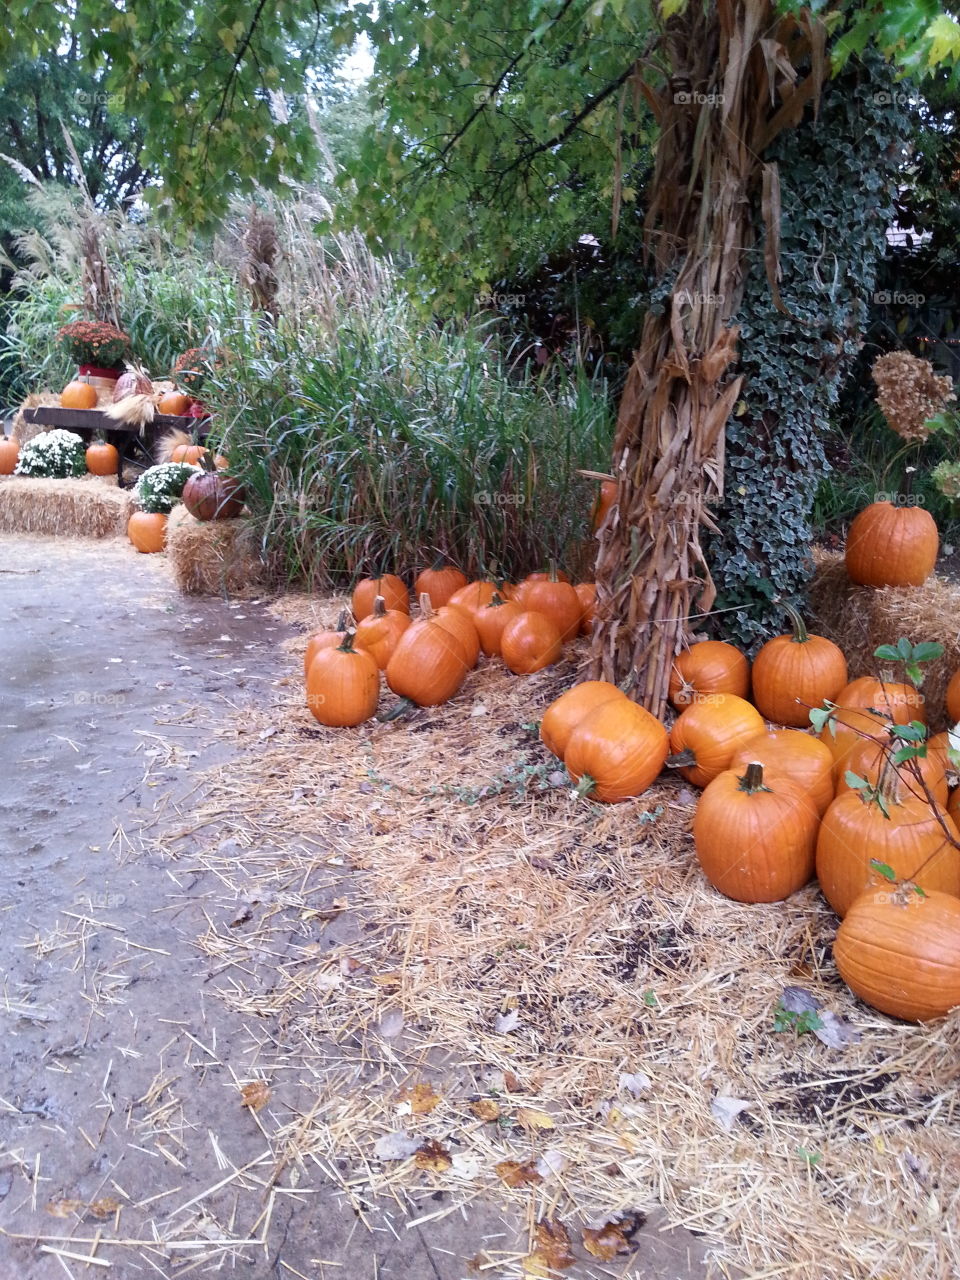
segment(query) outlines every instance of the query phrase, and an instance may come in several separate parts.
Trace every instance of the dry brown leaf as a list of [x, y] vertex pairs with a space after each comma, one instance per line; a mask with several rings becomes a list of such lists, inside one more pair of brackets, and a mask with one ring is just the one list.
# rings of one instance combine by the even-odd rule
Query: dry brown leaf
[[557, 1271], [568, 1269], [574, 1265], [576, 1260], [571, 1248], [569, 1235], [563, 1224], [551, 1219], [544, 1219], [537, 1223], [534, 1234], [535, 1249], [523, 1259], [524, 1269], [530, 1274], [539, 1277], [548, 1277]]
[[48, 1202], [45, 1206], [45, 1211], [52, 1216], [58, 1218], [66, 1218], [86, 1207], [84, 1201], [75, 1199], [62, 1198]]
[[103, 1197], [89, 1204], [88, 1210], [93, 1217], [99, 1220], [106, 1220], [114, 1216], [117, 1211], [121, 1207], [119, 1201], [111, 1197]]
[[522, 1163], [510, 1160], [499, 1162], [495, 1167], [495, 1172], [506, 1185], [513, 1188], [530, 1185], [536, 1185], [543, 1181], [533, 1161]]
[[492, 1122], [498, 1120], [501, 1114], [501, 1107], [495, 1100], [488, 1098], [479, 1098], [470, 1103], [470, 1109], [477, 1118], [485, 1122]]
[[439, 1143], [432, 1139], [427, 1139], [417, 1150], [414, 1155], [414, 1163], [416, 1167], [425, 1170], [441, 1173], [449, 1169], [452, 1164], [452, 1159], [448, 1151]]
[[551, 1130], [555, 1128], [555, 1123], [552, 1117], [544, 1111], [533, 1108], [521, 1107], [516, 1112], [516, 1119], [520, 1126], [529, 1131], [539, 1131]]
[[242, 1105], [248, 1107], [253, 1111], [257, 1112], [265, 1106], [271, 1097], [271, 1090], [266, 1081], [257, 1080], [242, 1086], [241, 1091]]
[[373, 983], [379, 986], [388, 987], [396, 987], [401, 985], [402, 981], [402, 975], [400, 971], [392, 971], [381, 974], [372, 976]]
[[503, 1073], [504, 1088], [510, 1093], [517, 1093], [521, 1092], [521, 1085], [517, 1076], [512, 1071], [506, 1070]]
[[626, 1251], [631, 1247], [624, 1233], [622, 1223], [618, 1222], [609, 1222], [597, 1229], [587, 1228], [583, 1229], [583, 1246], [590, 1254], [603, 1261], [608, 1261], [614, 1258], [618, 1253]]
[[402, 1103], [409, 1103], [411, 1113], [417, 1115], [427, 1114], [433, 1110], [441, 1100], [440, 1096], [436, 1094], [431, 1084], [427, 1082], [418, 1082], [412, 1086], [403, 1088], [398, 1095], [397, 1100]]

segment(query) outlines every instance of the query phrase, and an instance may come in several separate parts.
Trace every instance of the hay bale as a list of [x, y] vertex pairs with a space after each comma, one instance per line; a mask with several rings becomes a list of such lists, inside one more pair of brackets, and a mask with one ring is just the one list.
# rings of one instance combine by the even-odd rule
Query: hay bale
[[944, 657], [927, 665], [923, 691], [926, 697], [930, 726], [935, 732], [947, 727], [944, 699], [947, 682], [960, 665], [960, 586], [934, 575], [922, 587], [876, 588], [857, 585], [848, 579], [842, 554], [814, 550], [815, 574], [809, 588], [811, 626], [840, 646], [847, 657], [851, 679], [863, 675], [876, 675], [881, 665], [873, 655], [879, 644], [894, 643], [903, 635], [915, 643], [934, 640], [944, 646]]
[[206, 522], [197, 521], [181, 503], [172, 512], [168, 522], [166, 548], [179, 589], [186, 595], [241, 595], [261, 589], [267, 579], [267, 567], [258, 552], [251, 521], [244, 517]]
[[0, 478], [0, 532], [57, 535], [71, 537], [105, 538], [124, 534], [133, 508], [129, 492], [119, 488], [116, 479], [92, 476], [64, 479], [51, 479], [11, 476]]
[[28, 423], [24, 417], [23, 410], [41, 407], [58, 407], [60, 403], [59, 394], [48, 392], [35, 392], [28, 395], [18, 408], [12, 422], [11, 435], [18, 440], [21, 446], [27, 443], [36, 436], [49, 428], [38, 424]]

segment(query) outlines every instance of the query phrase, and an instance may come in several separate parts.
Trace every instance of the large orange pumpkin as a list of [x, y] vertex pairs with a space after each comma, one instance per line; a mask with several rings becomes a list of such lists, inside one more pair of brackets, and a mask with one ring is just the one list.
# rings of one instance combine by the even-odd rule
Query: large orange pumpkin
[[[892, 723], [892, 717], [874, 714], [867, 710], [840, 706], [830, 714], [819, 736], [830, 750], [834, 758], [834, 775], [837, 782], [846, 768], [846, 762], [851, 752], [860, 746], [865, 739], [886, 740], [886, 727]], [[918, 712], [917, 719], [923, 718]]]
[[477, 609], [472, 615], [478, 634], [483, 652], [488, 656], [499, 656], [501, 652], [502, 633], [508, 623], [519, 615], [523, 610], [515, 601], [505, 600], [496, 592], [490, 603]]
[[[948, 771], [950, 767], [946, 754], [947, 734], [939, 734], [926, 743], [926, 755], [913, 757], [896, 767], [897, 776], [904, 793], [924, 799], [924, 780], [936, 800], [941, 806], [946, 806], [949, 796]], [[874, 786], [878, 784], [883, 768], [893, 754], [903, 747], [914, 745], [892, 739], [886, 740], [865, 739], [854, 746], [843, 762], [843, 770], [837, 780], [836, 792], [838, 796], [849, 790], [858, 790], [847, 782], [847, 773], [853, 774]]]
[[384, 597], [379, 596], [375, 599], [373, 612], [356, 624], [355, 646], [370, 653], [379, 669], [384, 671], [393, 653], [400, 638], [411, 624], [410, 615], [400, 610], [386, 610]]
[[581, 619], [579, 631], [581, 635], [591, 635], [596, 611], [597, 588], [595, 583], [581, 583], [574, 586], [581, 608]]
[[432, 608], [437, 609], [449, 602], [453, 594], [468, 584], [467, 576], [454, 566], [446, 563], [442, 559], [435, 562], [433, 566], [420, 572], [414, 583], [414, 594], [418, 600], [422, 594], [428, 595]]
[[625, 697], [605, 700], [581, 720], [571, 732], [564, 755], [564, 763], [581, 792], [596, 800], [611, 803], [639, 796], [653, 783], [663, 767], [668, 751], [668, 737], [665, 727], [647, 711]]
[[414, 621], [400, 638], [386, 668], [385, 674], [388, 685], [397, 694], [420, 706], [433, 706], [446, 702], [458, 692], [464, 682], [469, 666], [462, 641], [431, 612]]
[[101, 476], [108, 476], [117, 475], [119, 468], [119, 453], [114, 445], [104, 442], [93, 442], [86, 448], [85, 457], [87, 469], [90, 474]]
[[387, 609], [410, 613], [410, 601], [406, 586], [398, 575], [386, 574], [381, 577], [362, 579], [356, 586], [352, 594], [352, 609], [355, 620], [358, 622], [372, 613], [377, 596], [383, 596]]
[[709, 882], [727, 897], [746, 903], [764, 903], [784, 900], [813, 877], [818, 814], [807, 793], [786, 778], [766, 776], [762, 765], [754, 760], [742, 772], [733, 769], [723, 771], [707, 785], [698, 803], [693, 822], [694, 842], [698, 860]]
[[87, 410], [96, 408], [98, 401], [97, 390], [88, 381], [76, 380], [69, 383], [62, 391], [60, 397], [60, 405], [64, 408]]
[[730, 763], [730, 769], [742, 773], [752, 761], [762, 764], [765, 776], [770, 779], [784, 779], [793, 783], [808, 795], [818, 814], [822, 815], [834, 800], [833, 758], [829, 748], [816, 737], [797, 729], [783, 728], [769, 730], [751, 739], [735, 751]]
[[840, 975], [857, 996], [884, 1014], [909, 1021], [926, 1021], [941, 1017], [960, 1004], [960, 899], [934, 890], [920, 895], [906, 887], [898, 891], [891, 885], [860, 895], [839, 927], [834, 945], [834, 958]]
[[311, 634], [307, 642], [304, 657], [304, 677], [306, 677], [313, 658], [322, 648], [335, 647], [343, 643], [348, 627], [348, 612], [344, 608], [341, 612], [335, 629], [321, 629]]
[[6, 437], [0, 434], [0, 475], [13, 475], [19, 458], [19, 443], [14, 437]]
[[677, 709], [688, 706], [702, 696], [718, 693], [728, 693], [747, 699], [750, 686], [750, 665], [745, 655], [733, 646], [724, 642], [707, 640], [696, 643], [676, 656], [674, 660], [669, 683], [669, 699]]
[[885, 722], [908, 724], [915, 720], [926, 722], [925, 701], [923, 694], [907, 683], [884, 682], [867, 676], [857, 678], [844, 686], [833, 700], [841, 707], [872, 711], [878, 731], [884, 728]]
[[379, 698], [379, 671], [370, 653], [353, 648], [352, 633], [348, 631], [340, 646], [323, 648], [313, 657], [306, 679], [307, 704], [311, 712], [320, 723], [329, 727], [355, 727], [375, 715]]
[[838, 646], [825, 637], [809, 634], [801, 617], [794, 609], [788, 609], [792, 624], [792, 632], [772, 639], [763, 645], [754, 658], [752, 670], [753, 701], [766, 719], [788, 726], [805, 727], [809, 724], [809, 710], [821, 705], [825, 699], [834, 700], [848, 682], [847, 660]]
[[562, 642], [559, 629], [553, 620], [535, 611], [528, 610], [524, 607], [523, 611], [506, 624], [501, 634], [501, 655], [506, 666], [515, 674], [531, 674], [558, 661], [562, 653]]
[[747, 742], [764, 731], [765, 725], [760, 713], [750, 704], [734, 694], [718, 693], [709, 695], [687, 707], [676, 720], [670, 733], [670, 749], [677, 756], [681, 774], [695, 785], [703, 787], [728, 768], [735, 752]]
[[544, 714], [540, 727], [540, 737], [549, 750], [560, 759], [564, 758], [570, 736], [582, 720], [599, 706], [612, 699], [626, 697], [619, 688], [610, 682], [599, 680], [590, 680], [577, 684], [553, 701]]
[[136, 511], [131, 516], [128, 522], [127, 531], [129, 539], [137, 551], [144, 553], [158, 553], [164, 551], [167, 523], [167, 514]]
[[575, 588], [568, 582], [561, 580], [554, 569], [545, 580], [528, 581], [524, 590], [522, 603], [524, 610], [540, 613], [555, 622], [563, 643], [571, 641], [579, 632], [582, 616], [582, 607]]
[[939, 546], [937, 525], [930, 513], [920, 506], [895, 506], [887, 501], [870, 504], [854, 518], [848, 533], [845, 558], [848, 575], [853, 582], [874, 587], [893, 586], [921, 586], [934, 570]]
[[841, 918], [860, 894], [882, 882], [884, 876], [872, 863], [890, 868], [896, 880], [916, 880], [924, 890], [937, 890], [960, 895], [960, 851], [951, 842], [951, 837], [960, 843], [960, 832], [949, 815], [935, 814], [927, 802], [907, 793], [892, 766], [886, 765], [877, 789], [848, 791], [838, 796], [823, 816], [817, 844], [817, 873], [824, 895]]

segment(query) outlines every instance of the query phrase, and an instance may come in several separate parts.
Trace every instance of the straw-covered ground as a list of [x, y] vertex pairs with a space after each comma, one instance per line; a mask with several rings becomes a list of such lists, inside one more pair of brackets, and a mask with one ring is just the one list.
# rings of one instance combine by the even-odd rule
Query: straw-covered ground
[[[425, 1222], [489, 1193], [527, 1213], [532, 1252], [506, 1255], [490, 1247], [473, 1261], [476, 1274], [545, 1275], [586, 1256], [577, 1276], [631, 1276], [630, 1236], [639, 1215], [660, 1201], [671, 1221], [704, 1234], [716, 1246], [717, 1274], [774, 1277], [904, 1277], [937, 1280], [960, 1274], [959, 1013], [928, 1028], [898, 1024], [860, 1005], [843, 985], [830, 958], [836, 920], [813, 886], [778, 905], [742, 907], [717, 895], [698, 872], [689, 831], [696, 796], [677, 779], [660, 784], [636, 801], [609, 808], [574, 798], [562, 769], [539, 744], [535, 726], [548, 702], [575, 678], [575, 660], [529, 679], [512, 677], [498, 664], [481, 665], [452, 703], [394, 723], [331, 731], [318, 726], [303, 705], [300, 669], [305, 632], [335, 619], [341, 601], [285, 596], [274, 609], [304, 633], [289, 645], [289, 678], [276, 687], [276, 697], [229, 728], [241, 754], [207, 776], [196, 810], [162, 840], [167, 854], [213, 872], [236, 907], [198, 940], [220, 975], [213, 983], [231, 1010], [280, 1030], [263, 1035], [255, 1063], [265, 1082], [296, 1076], [308, 1085], [309, 1105], [295, 1115], [260, 1114], [281, 1168], [333, 1175], [361, 1217], [376, 1198], [418, 1203]], [[802, 987], [859, 1032], [838, 1048], [774, 1022], [785, 987]], [[346, 917], [358, 920], [331, 947], [328, 934]]]

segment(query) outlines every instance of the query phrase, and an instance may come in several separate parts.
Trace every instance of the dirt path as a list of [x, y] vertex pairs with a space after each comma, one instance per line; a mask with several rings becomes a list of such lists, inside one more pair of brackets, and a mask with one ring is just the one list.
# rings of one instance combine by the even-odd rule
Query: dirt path
[[[403, 1204], [386, 1214], [353, 1205], [323, 1176], [300, 1180], [278, 1167], [257, 1114], [243, 1105], [241, 1087], [257, 1079], [259, 1049], [273, 1029], [251, 1026], [210, 993], [210, 980], [223, 969], [194, 945], [211, 922], [221, 929], [237, 909], [187, 857], [170, 866], [140, 841], [158, 819], [172, 825], [198, 771], [226, 756], [217, 730], [249, 701], [262, 701], [290, 664], [278, 647], [284, 629], [258, 602], [182, 601], [159, 558], [136, 556], [124, 543], [82, 544], [0, 537], [0, 855], [4, 862], [0, 1084], [0, 1275], [5, 1280], [102, 1274], [125, 1277], [236, 1273], [251, 1277], [452, 1280], [471, 1274], [466, 1261], [493, 1235], [505, 1251], [522, 1240], [492, 1205], [430, 1224], [427, 1237]], [[609, 1274], [679, 1280], [705, 1274], [700, 1243], [693, 1236], [650, 1233], [629, 1268]], [[278, 1089], [273, 1105], [303, 1106], [302, 1086], [294, 1079]], [[93, 1250], [106, 1266], [77, 1261]], [[263, 956], [265, 976], [276, 957]]]

